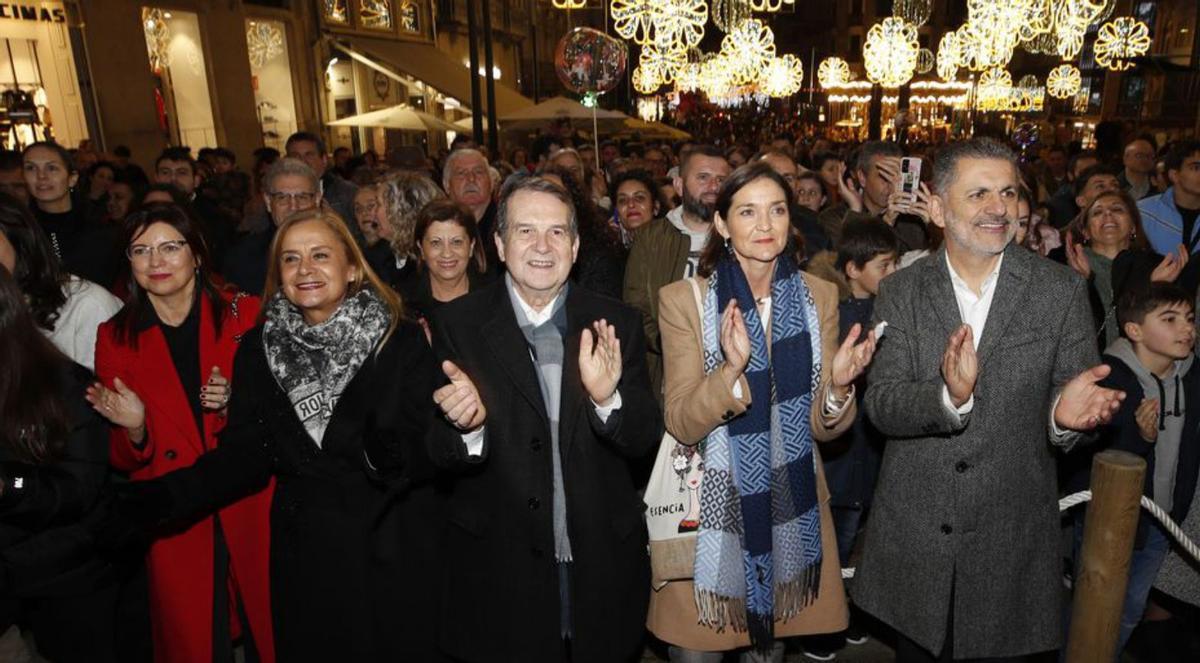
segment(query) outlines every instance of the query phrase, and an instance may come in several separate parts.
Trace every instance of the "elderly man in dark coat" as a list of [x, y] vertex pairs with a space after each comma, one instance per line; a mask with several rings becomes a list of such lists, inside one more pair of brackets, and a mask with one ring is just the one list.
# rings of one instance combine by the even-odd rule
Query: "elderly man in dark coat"
[[433, 395], [444, 416], [431, 430], [430, 445], [433, 462], [458, 473], [450, 493], [439, 638], [444, 651], [457, 660], [496, 663], [618, 663], [639, 657], [648, 601], [649, 565], [643, 507], [632, 482], [628, 461], [649, 455], [662, 435], [662, 420], [649, 385], [641, 318], [632, 308], [566, 283], [580, 243], [570, 196], [555, 183], [535, 177], [509, 181], [497, 210], [495, 242], [507, 272], [502, 280], [444, 305], [433, 317], [434, 346], [449, 382]]
[[1067, 450], [1114, 413], [1123, 394], [1098, 387], [1108, 368], [1099, 365], [1084, 281], [1067, 269], [1012, 244], [1015, 232], [1018, 179], [1015, 155], [1005, 147], [989, 140], [973, 140], [947, 146], [935, 162], [931, 220], [945, 230], [945, 248], [883, 281], [875, 312], [878, 323], [887, 323], [869, 378], [864, 405], [871, 420], [888, 438], [858, 577], [852, 591], [855, 603], [897, 629], [899, 662], [972, 659], [1014, 660], [1058, 647], [1061, 639], [1061, 568], [1057, 554], [1056, 450]]

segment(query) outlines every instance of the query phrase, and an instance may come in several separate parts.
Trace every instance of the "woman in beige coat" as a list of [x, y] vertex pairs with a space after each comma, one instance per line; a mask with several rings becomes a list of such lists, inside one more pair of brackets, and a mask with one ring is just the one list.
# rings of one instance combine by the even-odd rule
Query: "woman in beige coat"
[[[742, 660], [782, 660], [782, 637], [841, 631], [847, 627], [847, 614], [828, 493], [814, 441], [835, 439], [851, 425], [856, 413], [852, 384], [869, 362], [875, 346], [873, 333], [856, 346], [861, 330], [856, 327], [838, 347], [837, 292], [834, 285], [796, 271], [794, 254], [799, 242], [788, 219], [791, 192], [785, 181], [762, 162], [741, 167], [725, 181], [717, 201], [713, 235], [701, 258], [699, 277], [667, 285], [659, 292], [660, 324], [664, 362], [665, 420], [668, 431], [683, 445], [702, 444], [706, 472], [701, 487], [702, 513], [695, 554], [720, 562], [695, 565], [700, 577], [653, 582], [647, 627], [670, 647], [674, 663], [721, 661], [722, 652], [749, 647]], [[772, 507], [753, 516], [746, 475], [771, 475], [765, 499]], [[782, 536], [781, 520], [807, 521], [808, 533], [820, 529], [819, 541]], [[776, 439], [794, 439], [804, 451], [784, 473], [778, 465], [784, 445]], [[790, 417], [808, 422], [806, 427], [780, 425]], [[705, 556], [717, 544], [724, 555]], [[729, 565], [724, 575], [706, 569]], [[738, 497], [721, 500], [718, 491]], [[772, 466], [746, 466], [757, 460]], [[756, 411], [755, 392], [763, 402]], [[769, 611], [763, 619], [764, 594]], [[806, 398], [787, 398], [801, 392]]]

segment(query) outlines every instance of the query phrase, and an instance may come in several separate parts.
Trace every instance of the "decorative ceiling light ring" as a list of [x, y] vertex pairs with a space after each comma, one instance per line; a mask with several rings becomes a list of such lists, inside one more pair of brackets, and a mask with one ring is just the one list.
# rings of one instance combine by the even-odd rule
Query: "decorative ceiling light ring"
[[909, 22], [916, 26], [924, 25], [929, 19], [932, 13], [932, 0], [894, 0], [893, 7], [893, 15]]
[[652, 41], [655, 23], [659, 13], [658, 8], [662, 4], [654, 0], [611, 0], [610, 9], [614, 31], [623, 38], [631, 40], [640, 45], [644, 45]]
[[1069, 98], [1077, 94], [1081, 86], [1082, 78], [1080, 71], [1071, 64], [1063, 64], [1051, 70], [1047, 76], [1046, 85], [1046, 92], [1055, 98], [1064, 99]]
[[938, 51], [936, 59], [936, 66], [939, 77], [948, 82], [953, 81], [956, 77], [961, 55], [957, 33], [953, 31], [945, 33], [939, 43]]
[[912, 77], [916, 67], [919, 48], [918, 33], [916, 26], [900, 18], [890, 17], [870, 27], [863, 47], [864, 63], [869, 80], [879, 83], [887, 87], [898, 87], [908, 82]]
[[921, 48], [918, 52], [916, 67], [915, 69], [918, 74], [926, 74], [933, 70], [935, 66], [935, 58], [933, 53], [927, 48]]
[[848, 63], [843, 59], [835, 56], [826, 58], [821, 62], [818, 68], [817, 75], [818, 81], [822, 88], [826, 89], [840, 85], [849, 82], [852, 76]]
[[1094, 50], [1096, 61], [1105, 68], [1114, 71], [1123, 71], [1132, 68], [1131, 58], [1139, 57], [1147, 53], [1151, 44], [1149, 29], [1147, 25], [1130, 17], [1120, 17], [1102, 25], [1098, 30]]
[[803, 86], [803, 66], [801, 61], [793, 55], [787, 54], [781, 57], [772, 58], [763, 69], [758, 81], [759, 90], [772, 97], [788, 97], [800, 91]]

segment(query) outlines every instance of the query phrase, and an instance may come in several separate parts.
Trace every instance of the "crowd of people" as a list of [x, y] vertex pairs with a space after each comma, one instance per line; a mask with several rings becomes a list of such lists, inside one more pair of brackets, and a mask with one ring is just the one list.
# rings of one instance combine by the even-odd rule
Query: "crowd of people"
[[[1200, 389], [1194, 363], [1200, 232], [1200, 142], [1130, 137], [1121, 153], [978, 137], [937, 145], [782, 136], [760, 145], [583, 141], [555, 127], [501, 156], [461, 138], [432, 158], [329, 150], [318, 134], [294, 133], [282, 153], [264, 147], [244, 173], [230, 149], [166, 148], [146, 173], [118, 146], [109, 157], [42, 142], [0, 157], [0, 556], [0, 659], [35, 653], [51, 663], [123, 661], [399, 661], [634, 662], [650, 644], [674, 662], [781, 661], [789, 646], [818, 661], [877, 636], [893, 643], [898, 661], [1033, 661], [1055, 656], [1067, 633], [1063, 573], [1074, 574], [1084, 521], [1081, 509], [1060, 517], [1058, 496], [1087, 487], [1093, 453], [1120, 448], [1147, 459], [1145, 493], [1199, 537], [1200, 420], [1189, 401]], [[1118, 653], [1140, 629], [1156, 661], [1194, 660], [1200, 573], [1155, 520], [1141, 517], [1120, 622]], [[667, 537], [648, 529], [647, 517], [673, 513]]]

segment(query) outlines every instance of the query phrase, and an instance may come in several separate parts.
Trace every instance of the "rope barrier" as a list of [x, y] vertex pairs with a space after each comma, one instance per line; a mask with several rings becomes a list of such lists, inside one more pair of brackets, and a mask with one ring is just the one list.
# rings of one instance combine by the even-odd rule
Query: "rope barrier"
[[[1200, 561], [1200, 549], [1183, 531], [1160, 506], [1144, 494], [1141, 498], [1141, 506], [1152, 514], [1183, 549], [1195, 560]], [[1059, 500], [1059, 508], [1060, 512], [1068, 510], [1080, 504], [1086, 503], [1092, 499], [1092, 494], [1090, 490], [1084, 490], [1065, 496]], [[843, 579], [850, 579], [855, 576], [856, 568], [850, 567], [841, 569]]]

